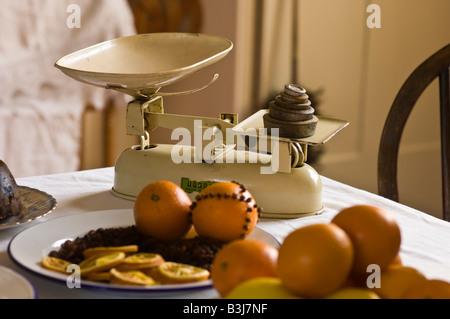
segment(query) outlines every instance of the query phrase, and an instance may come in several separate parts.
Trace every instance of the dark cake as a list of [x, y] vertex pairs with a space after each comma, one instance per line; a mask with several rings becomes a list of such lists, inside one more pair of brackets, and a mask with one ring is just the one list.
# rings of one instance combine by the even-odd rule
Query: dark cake
[[0, 160], [0, 221], [8, 218], [14, 216], [20, 215], [21, 209], [21, 203], [20, 198], [19, 189], [14, 178], [6, 164]]

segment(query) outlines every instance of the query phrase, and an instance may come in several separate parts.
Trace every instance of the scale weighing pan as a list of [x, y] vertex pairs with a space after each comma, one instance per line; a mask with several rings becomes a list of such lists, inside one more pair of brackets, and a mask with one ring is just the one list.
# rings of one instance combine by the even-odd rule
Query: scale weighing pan
[[65, 56], [56, 62], [55, 66], [67, 75], [78, 81], [88, 84], [105, 88], [123, 89], [140, 93], [141, 90], [158, 89], [163, 86], [171, 84], [218, 61], [227, 55], [233, 47], [233, 42], [223, 37], [204, 34], [180, 33], [165, 33], [156, 33], [142, 34], [119, 38], [103, 42]]

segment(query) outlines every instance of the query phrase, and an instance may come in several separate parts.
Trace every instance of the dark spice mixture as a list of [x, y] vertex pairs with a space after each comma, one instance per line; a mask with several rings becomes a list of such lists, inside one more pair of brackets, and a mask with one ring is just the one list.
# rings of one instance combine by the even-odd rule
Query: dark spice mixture
[[49, 256], [66, 260], [72, 263], [78, 264], [84, 259], [83, 252], [86, 249], [96, 247], [107, 247], [131, 245], [138, 245], [140, 252], [158, 253], [167, 261], [177, 262], [205, 268], [210, 270], [214, 255], [223, 247], [224, 243], [214, 239], [202, 237], [198, 237], [187, 239], [182, 239], [171, 242], [165, 242], [141, 235], [134, 226], [110, 228], [100, 228], [96, 230], [92, 230], [83, 236], [79, 236], [73, 240], [69, 240], [62, 244], [60, 248], [49, 253]]

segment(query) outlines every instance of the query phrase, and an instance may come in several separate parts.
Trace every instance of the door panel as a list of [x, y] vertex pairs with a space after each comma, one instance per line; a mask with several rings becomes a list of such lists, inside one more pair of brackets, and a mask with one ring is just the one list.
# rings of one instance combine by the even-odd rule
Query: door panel
[[[420, 0], [375, 1], [381, 9], [381, 28], [370, 29], [365, 22], [370, 13], [365, 10], [372, 1], [332, 0], [301, 0], [300, 52], [299, 71], [302, 84], [313, 89], [323, 88], [320, 109], [323, 114], [350, 120], [350, 126], [325, 145], [325, 151], [317, 170], [323, 175], [372, 192], [377, 192], [376, 172], [378, 145], [385, 118], [400, 87], [412, 71], [425, 59], [450, 41], [450, 1], [442, 0], [427, 1], [426, 9]], [[399, 183], [400, 201], [441, 218], [441, 188], [440, 183], [438, 101], [437, 87], [434, 82], [421, 99], [408, 122], [402, 141], [399, 163]]]

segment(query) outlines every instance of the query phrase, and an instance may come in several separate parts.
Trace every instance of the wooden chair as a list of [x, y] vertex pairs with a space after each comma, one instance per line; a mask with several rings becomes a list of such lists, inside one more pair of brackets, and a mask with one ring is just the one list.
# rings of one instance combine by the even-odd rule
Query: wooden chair
[[449, 91], [450, 85], [449, 81], [450, 77], [449, 71], [450, 63], [450, 43], [428, 58], [419, 66], [415, 69], [402, 86], [395, 99], [392, 105], [384, 126], [380, 142], [378, 157], [378, 191], [380, 195], [395, 201], [399, 201], [397, 178], [397, 164], [399, 148], [402, 133], [408, 118], [414, 106], [422, 93], [434, 79], [439, 78], [440, 104], [441, 151], [442, 173], [443, 218], [443, 219], [450, 222], [450, 110], [450, 95]]

